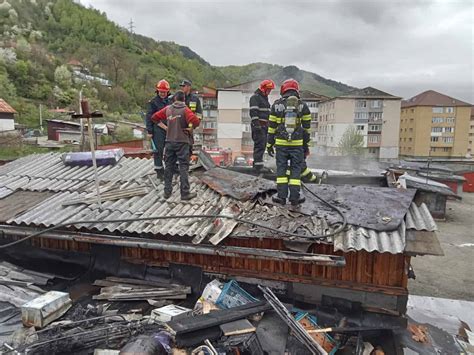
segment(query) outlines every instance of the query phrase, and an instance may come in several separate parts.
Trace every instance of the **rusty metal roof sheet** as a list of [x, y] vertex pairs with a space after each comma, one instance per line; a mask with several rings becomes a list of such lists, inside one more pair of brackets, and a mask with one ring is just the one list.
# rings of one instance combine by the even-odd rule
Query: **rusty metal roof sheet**
[[[184, 214], [219, 214], [230, 209], [239, 210], [238, 217], [266, 224], [278, 229], [303, 234], [315, 234], [320, 235], [331, 230], [325, 218], [305, 215], [282, 207], [265, 204], [259, 200], [250, 200], [243, 202], [229, 196], [223, 196], [204, 184], [195, 176], [190, 177], [192, 190], [198, 193], [198, 197], [190, 201], [182, 202], [177, 188], [169, 200], [163, 200], [163, 186], [157, 183], [154, 177], [152, 161], [144, 159], [122, 158], [116, 166], [99, 168], [101, 179], [101, 190], [146, 186], [152, 190], [149, 194], [103, 202], [103, 210], [96, 204], [81, 204], [62, 206], [63, 202], [90, 194], [94, 190], [92, 168], [82, 167], [70, 167], [63, 165], [60, 154], [54, 153], [25, 157], [0, 167], [0, 193], [9, 194], [17, 190], [55, 192], [54, 195], [29, 207], [26, 211], [8, 220], [8, 224], [46, 227], [56, 225], [64, 219], [82, 220], [103, 220]], [[190, 238], [197, 243], [204, 241], [216, 233], [245, 237], [256, 237], [269, 236], [268, 232], [259, 228], [235, 223], [230, 220], [217, 221], [210, 219], [183, 219], [111, 223], [98, 223], [86, 226], [78, 224], [76, 228], [105, 232], [129, 234], [160, 235], [165, 238]], [[361, 250], [396, 253], [403, 252], [405, 245], [405, 229], [428, 230], [435, 230], [436, 226], [425, 205], [418, 207], [412, 203], [403, 223], [394, 230], [378, 232], [372, 229], [353, 226], [333, 239], [335, 250], [351, 251]], [[286, 238], [283, 234], [270, 236], [279, 238]], [[239, 175], [238, 180], [247, 178]], [[246, 193], [247, 186], [241, 186]]]

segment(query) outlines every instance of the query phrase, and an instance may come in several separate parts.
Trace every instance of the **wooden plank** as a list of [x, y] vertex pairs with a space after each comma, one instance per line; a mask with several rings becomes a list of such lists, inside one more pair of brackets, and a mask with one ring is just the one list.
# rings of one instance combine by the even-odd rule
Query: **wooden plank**
[[225, 336], [239, 335], [244, 334], [251, 333], [256, 331], [256, 327], [255, 327], [246, 319], [241, 319], [239, 320], [227, 323], [221, 324], [220, 327]]

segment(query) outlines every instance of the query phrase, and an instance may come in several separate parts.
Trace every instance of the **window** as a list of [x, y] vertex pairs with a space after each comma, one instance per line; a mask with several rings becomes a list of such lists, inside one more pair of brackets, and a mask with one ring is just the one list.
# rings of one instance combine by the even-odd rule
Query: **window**
[[409, 131], [412, 132], [413, 132], [413, 128], [409, 128]]
[[454, 137], [443, 137], [443, 142], [446, 143], [453, 143], [454, 141]]
[[251, 132], [251, 129], [250, 124], [244, 124], [244, 132]]
[[414, 120], [414, 118], [410, 118], [410, 122], [413, 122]]
[[447, 117], [446, 119], [446, 123], [451, 123], [449, 124], [455, 123], [455, 117]]
[[371, 143], [376, 143], [380, 142], [380, 135], [369, 135], [368, 138], [368, 142]]
[[381, 125], [370, 125], [369, 127], [369, 131], [381, 131]]
[[366, 108], [367, 106], [367, 104], [365, 100], [356, 100], [356, 107], [359, 108]]
[[369, 153], [372, 154], [376, 154], [377, 152], [377, 148], [369, 148]]
[[450, 150], [450, 148], [448, 147], [444, 147], [443, 150], [443, 152], [449, 152]]
[[412, 142], [412, 138], [409, 138], [409, 142]]
[[367, 112], [356, 112], [354, 116], [355, 120], [367, 120], [368, 118], [369, 117]]
[[446, 107], [445, 110], [446, 113], [454, 113], [454, 107]]
[[359, 131], [363, 131], [364, 129], [364, 125], [357, 125], [357, 130]]
[[444, 120], [443, 117], [432, 117], [432, 123], [443, 123]]
[[411, 111], [413, 114], [415, 111], [415, 109], [412, 108]]
[[445, 127], [444, 130], [446, 133], [454, 133], [454, 127]]
[[431, 137], [431, 142], [438, 142], [439, 141], [439, 137]]
[[435, 113], [443, 113], [443, 107], [432, 107], [432, 112]]
[[217, 122], [204, 122], [203, 127], [205, 129], [216, 129], [217, 127]]
[[[382, 112], [370, 112], [368, 118], [369, 116], [369, 120], [375, 120], [373, 121], [381, 120], [382, 118]], [[407, 121], [406, 118], [405, 121]]]
[[372, 108], [378, 108], [382, 107], [382, 101], [380, 100], [373, 100], [372, 103]]
[[431, 130], [432, 133], [441, 133], [443, 130], [443, 128], [441, 127], [432, 127]]

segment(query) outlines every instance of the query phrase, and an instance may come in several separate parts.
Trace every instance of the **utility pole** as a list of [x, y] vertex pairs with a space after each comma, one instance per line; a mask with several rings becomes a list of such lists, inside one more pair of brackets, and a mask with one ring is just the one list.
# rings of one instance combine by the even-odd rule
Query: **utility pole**
[[[83, 151], [84, 151], [85, 147], [85, 142], [84, 127], [84, 123], [83, 118], [80, 118], [80, 131], [81, 135], [80, 144], [80, 150]], [[85, 85], [82, 85], [82, 86], [79, 92], [79, 114], [83, 114], [81, 103], [82, 101], [82, 92]]]
[[42, 134], [43, 130], [42, 114], [42, 104], [39, 104], [39, 113], [40, 127], [40, 131]]
[[128, 23], [129, 27], [128, 28], [130, 33], [133, 34], [134, 34], [134, 30], [135, 26], [134, 27], [133, 19], [130, 19], [130, 22]]

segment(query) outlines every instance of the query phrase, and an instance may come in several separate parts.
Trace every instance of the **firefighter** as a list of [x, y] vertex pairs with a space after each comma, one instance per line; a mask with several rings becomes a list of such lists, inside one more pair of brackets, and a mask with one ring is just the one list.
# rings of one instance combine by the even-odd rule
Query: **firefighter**
[[[179, 86], [181, 87], [181, 89], [185, 94], [185, 103], [197, 117], [202, 121], [203, 113], [201, 102], [199, 98], [196, 94], [192, 93], [192, 81], [185, 79], [183, 79]], [[193, 153], [194, 137], [191, 137], [190, 152], [191, 156]]]
[[148, 136], [152, 141], [154, 161], [154, 166], [158, 179], [163, 179], [164, 175], [163, 156], [165, 144], [166, 131], [153, 122], [151, 118], [154, 113], [169, 105], [171, 103], [169, 98], [170, 86], [166, 80], [161, 80], [155, 85], [156, 97], [149, 101], [149, 105], [146, 117], [146, 127], [148, 134]]
[[249, 105], [250, 105], [251, 129], [252, 139], [254, 143], [253, 158], [253, 167], [258, 173], [264, 167], [263, 157], [265, 151], [267, 139], [268, 123], [268, 118], [270, 114], [270, 105], [268, 97], [271, 92], [275, 87], [274, 81], [267, 79], [260, 83], [259, 87], [251, 97]]
[[[172, 195], [172, 179], [177, 161], [179, 166], [181, 200], [189, 200], [196, 197], [197, 193], [191, 193], [188, 175], [190, 152], [190, 145], [193, 129], [199, 126], [200, 120], [192, 110], [185, 105], [185, 95], [183, 91], [177, 91], [174, 96], [174, 103], [157, 112], [152, 116], [152, 120], [157, 123], [160, 127], [166, 131], [165, 159], [164, 184], [164, 198], [167, 199]], [[167, 125], [163, 124], [167, 121]]]
[[[289, 192], [289, 200], [292, 205], [298, 205], [304, 202], [305, 198], [300, 193], [302, 167], [304, 166], [305, 152], [309, 151], [308, 145], [310, 140], [311, 114], [309, 108], [299, 97], [299, 85], [297, 81], [293, 79], [288, 79], [283, 82], [280, 89], [281, 98], [275, 101], [272, 106], [269, 121], [267, 151], [270, 156], [274, 156], [276, 148], [277, 182], [277, 194], [271, 198], [275, 203], [286, 204], [286, 200]], [[285, 175], [288, 168], [289, 161], [290, 176]]]

